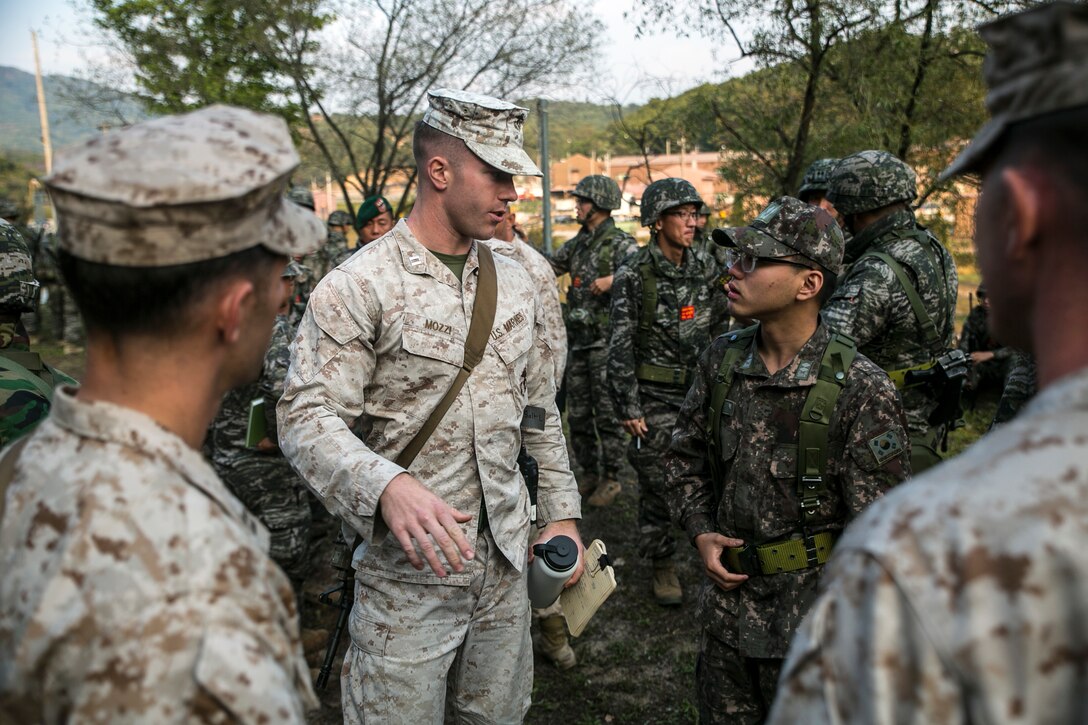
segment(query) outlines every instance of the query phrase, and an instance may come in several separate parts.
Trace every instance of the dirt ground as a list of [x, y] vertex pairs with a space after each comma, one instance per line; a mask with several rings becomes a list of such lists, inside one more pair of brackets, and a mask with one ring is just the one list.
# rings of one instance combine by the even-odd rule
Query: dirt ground
[[[696, 723], [693, 682], [698, 631], [695, 622], [695, 604], [701, 579], [694, 552], [678, 529], [678, 566], [685, 590], [683, 605], [666, 609], [654, 603], [650, 591], [650, 565], [637, 556], [637, 488], [630, 470], [624, 480], [624, 489], [612, 506], [604, 509], [584, 508], [581, 532], [587, 543], [598, 537], [605, 542], [616, 573], [618, 587], [580, 637], [571, 641], [579, 662], [575, 668], [561, 672], [540, 656], [536, 655], [532, 703], [526, 722], [532, 724], [569, 723], [579, 725], [611, 723]], [[331, 549], [326, 539], [315, 559], [316, 570], [306, 587], [303, 617], [305, 628], [330, 630], [335, 626], [336, 610], [315, 603], [322, 587], [336, 583], [329, 561]], [[338, 674], [347, 638], [345, 631], [327, 690], [319, 693], [323, 708], [309, 720], [315, 724], [341, 723]], [[324, 655], [323, 647], [306, 653], [315, 675]]]

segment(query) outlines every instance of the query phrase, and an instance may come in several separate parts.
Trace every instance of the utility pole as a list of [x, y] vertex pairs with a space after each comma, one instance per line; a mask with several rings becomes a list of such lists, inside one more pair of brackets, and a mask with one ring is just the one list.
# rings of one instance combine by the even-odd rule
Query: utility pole
[[552, 252], [552, 236], [551, 229], [552, 223], [550, 211], [550, 174], [548, 140], [548, 122], [547, 101], [542, 98], [538, 100], [538, 113], [540, 117], [540, 150], [541, 154], [540, 167], [543, 174], [542, 179], [542, 205], [543, 227], [543, 246], [545, 254], [550, 256]]
[[52, 161], [52, 150], [48, 119], [42, 78], [36, 33], [31, 31], [35, 65], [35, 74], [42, 138], [44, 150], [45, 166], [47, 175], [51, 173]]

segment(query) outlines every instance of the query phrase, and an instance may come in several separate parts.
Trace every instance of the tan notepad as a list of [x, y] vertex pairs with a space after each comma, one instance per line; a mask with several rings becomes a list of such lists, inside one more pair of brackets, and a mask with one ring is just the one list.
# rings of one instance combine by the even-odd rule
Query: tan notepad
[[593, 541], [585, 551], [585, 568], [578, 583], [562, 592], [560, 598], [561, 605], [571, 636], [579, 636], [596, 612], [616, 588], [617, 584], [613, 567], [609, 563], [605, 546], [600, 539]]

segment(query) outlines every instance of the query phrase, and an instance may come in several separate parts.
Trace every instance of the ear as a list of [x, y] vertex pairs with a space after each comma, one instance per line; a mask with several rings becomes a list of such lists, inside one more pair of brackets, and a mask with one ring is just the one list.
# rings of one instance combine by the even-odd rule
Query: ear
[[219, 300], [216, 306], [216, 324], [223, 342], [234, 343], [240, 339], [242, 329], [256, 298], [256, 291], [253, 282], [244, 278], [235, 278], [224, 283], [219, 294]]
[[426, 174], [432, 185], [439, 190], [444, 190], [449, 187], [452, 177], [452, 167], [447, 157], [441, 156], [435, 156], [428, 159], [425, 169]]
[[822, 289], [824, 282], [823, 273], [818, 270], [809, 270], [800, 275], [802, 278], [802, 283], [796, 294], [797, 301], [805, 301], [816, 298]]
[[1001, 178], [1006, 188], [1007, 196], [1006, 212], [1008, 227], [1008, 238], [1006, 242], [1005, 254], [1008, 261], [1022, 260], [1033, 251], [1038, 238], [1044, 212], [1041, 191], [1035, 177], [1016, 167], [1008, 167], [1001, 172]]

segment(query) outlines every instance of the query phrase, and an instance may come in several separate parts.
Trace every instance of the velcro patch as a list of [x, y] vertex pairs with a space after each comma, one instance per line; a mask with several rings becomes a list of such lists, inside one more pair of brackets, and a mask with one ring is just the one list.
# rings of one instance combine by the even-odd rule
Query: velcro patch
[[873, 454], [876, 459], [878, 464], [883, 464], [903, 451], [903, 447], [898, 435], [895, 431], [888, 431], [868, 441], [868, 445]]
[[695, 307], [689, 305], [681, 308], [680, 313], [680, 321], [686, 321], [693, 320], [695, 316]]
[[541, 431], [545, 430], [546, 412], [543, 407], [533, 406], [527, 406], [524, 410], [523, 419], [520, 427], [524, 430], [537, 430]]

